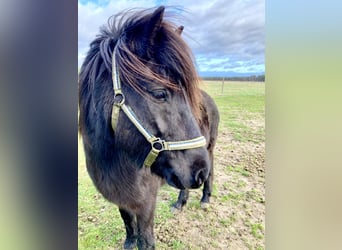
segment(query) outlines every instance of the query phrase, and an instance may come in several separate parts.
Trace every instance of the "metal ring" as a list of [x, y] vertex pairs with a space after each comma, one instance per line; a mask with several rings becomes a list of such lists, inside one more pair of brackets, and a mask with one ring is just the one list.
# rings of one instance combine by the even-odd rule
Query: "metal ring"
[[116, 93], [114, 96], [114, 105], [118, 106], [122, 106], [123, 105], [125, 101], [125, 97], [123, 93]]
[[160, 152], [165, 150], [164, 141], [159, 138], [158, 139], [154, 141], [151, 143], [152, 147], [156, 152]]

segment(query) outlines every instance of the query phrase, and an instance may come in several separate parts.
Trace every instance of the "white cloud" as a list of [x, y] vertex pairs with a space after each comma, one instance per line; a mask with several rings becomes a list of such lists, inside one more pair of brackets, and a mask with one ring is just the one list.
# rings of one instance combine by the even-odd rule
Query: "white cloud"
[[[110, 16], [128, 8], [141, 7], [147, 8], [155, 6], [157, 2], [161, 2], [166, 5], [177, 6], [181, 7], [189, 12], [182, 13], [183, 18], [175, 21], [180, 25], [184, 25], [185, 29], [183, 35], [189, 45], [192, 49], [197, 61], [198, 68], [202, 71], [224, 71], [249, 72], [254, 69], [260, 72], [264, 72], [264, 54], [265, 46], [264, 42], [265, 8], [264, 0], [216, 0], [212, 1], [200, 0], [184, 0], [180, 2], [175, 0], [169, 0], [161, 1], [151, 0], [135, 1], [118, 0], [111, 1], [106, 5], [99, 5], [89, 2], [86, 4], [78, 4], [79, 12], [79, 41], [78, 45], [79, 49], [79, 67], [88, 49], [89, 44], [95, 37], [99, 30], [99, 27], [105, 24]], [[239, 62], [243, 65], [238, 66], [235, 62]]]

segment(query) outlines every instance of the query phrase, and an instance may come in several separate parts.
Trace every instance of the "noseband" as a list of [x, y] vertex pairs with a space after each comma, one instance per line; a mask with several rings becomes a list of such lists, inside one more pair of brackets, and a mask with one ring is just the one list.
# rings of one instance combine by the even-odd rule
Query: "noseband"
[[111, 120], [111, 124], [114, 131], [115, 131], [117, 125], [120, 109], [124, 112], [129, 119], [146, 139], [151, 145], [151, 150], [147, 156], [144, 161], [143, 166], [150, 167], [155, 161], [160, 152], [167, 150], [181, 150], [192, 149], [202, 147], [206, 145], [206, 140], [203, 136], [197, 137], [193, 139], [181, 141], [177, 141], [173, 142], [163, 140], [160, 138], [153, 135], [148, 131], [144, 127], [138, 119], [133, 111], [130, 107], [125, 104], [125, 97], [122, 92], [120, 80], [119, 73], [116, 63], [115, 54], [116, 46], [113, 51], [112, 58], [112, 75], [114, 94], [114, 102], [112, 110]]

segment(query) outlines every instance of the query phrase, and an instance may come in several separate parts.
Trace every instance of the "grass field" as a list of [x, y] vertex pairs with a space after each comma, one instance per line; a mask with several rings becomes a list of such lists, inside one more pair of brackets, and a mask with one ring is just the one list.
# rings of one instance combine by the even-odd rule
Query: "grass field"
[[[219, 136], [215, 152], [214, 183], [214, 190], [209, 208], [205, 211], [200, 208], [199, 200], [201, 196], [201, 189], [191, 191], [188, 203], [181, 212], [173, 214], [170, 209], [171, 205], [176, 201], [178, 194], [177, 190], [166, 185], [159, 191], [155, 220], [156, 249], [264, 249], [265, 215], [265, 122], [265, 84], [253, 82], [226, 82], [222, 88], [222, 82], [204, 82], [203, 88], [213, 97], [219, 109], [221, 119], [219, 127]], [[78, 237], [79, 249], [121, 249], [125, 236], [124, 226], [116, 206], [106, 201], [96, 190], [86, 172], [84, 156], [81, 141], [79, 143], [78, 190], [79, 194], [78, 213]]]

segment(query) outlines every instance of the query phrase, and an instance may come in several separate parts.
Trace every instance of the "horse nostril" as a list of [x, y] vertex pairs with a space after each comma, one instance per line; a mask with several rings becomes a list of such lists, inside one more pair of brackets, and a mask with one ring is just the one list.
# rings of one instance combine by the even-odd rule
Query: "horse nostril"
[[195, 185], [193, 185], [195, 188], [201, 186], [202, 184], [206, 179], [206, 170], [204, 168], [200, 169], [196, 174], [195, 179]]

